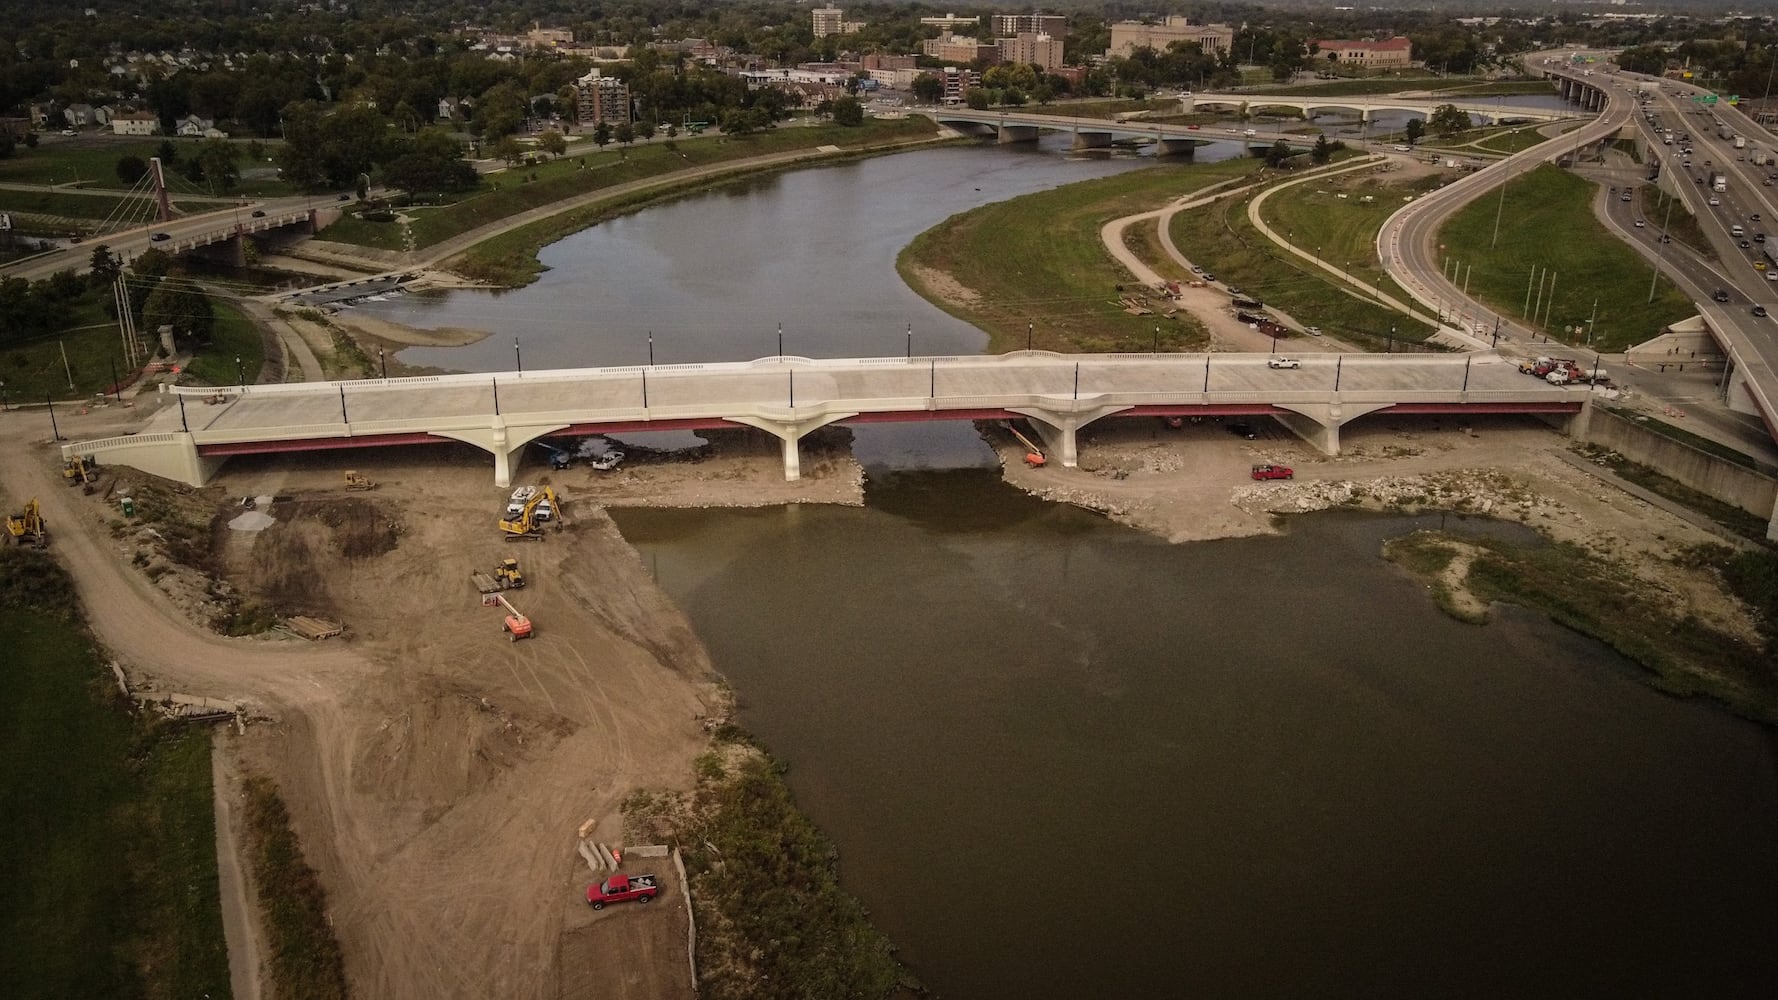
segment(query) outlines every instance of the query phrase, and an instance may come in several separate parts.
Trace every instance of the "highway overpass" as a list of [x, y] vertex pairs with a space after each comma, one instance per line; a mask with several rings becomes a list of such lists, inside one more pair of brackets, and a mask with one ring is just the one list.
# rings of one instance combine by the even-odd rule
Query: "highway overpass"
[[1001, 143], [1035, 141], [1044, 130], [1073, 134], [1075, 149], [1107, 147], [1118, 139], [1151, 139], [1161, 154], [1190, 155], [1196, 147], [1216, 142], [1231, 142], [1266, 148], [1281, 139], [1299, 150], [1306, 150], [1315, 137], [1273, 129], [1223, 129], [1219, 131], [1197, 126], [1149, 122], [1136, 119], [1121, 121], [1021, 111], [977, 111], [966, 108], [945, 108], [916, 111], [933, 118], [938, 124], [959, 131], [993, 133]]
[[746, 362], [456, 375], [224, 388], [173, 388], [150, 432], [64, 445], [64, 456], [83, 455], [201, 486], [230, 455], [463, 441], [493, 454], [496, 484], [510, 485], [515, 458], [537, 438], [660, 430], [754, 427], [781, 439], [786, 478], [800, 477], [799, 438], [830, 423], [1029, 418], [1064, 466], [1076, 465], [1076, 432], [1094, 421], [1111, 416], [1271, 416], [1328, 454], [1338, 453], [1340, 426], [1366, 414], [1578, 414], [1588, 397], [1588, 388], [1555, 386], [1525, 375], [1493, 352], [1464, 355], [1316, 355], [1302, 360], [1300, 369], [1272, 369], [1266, 355], [1211, 354], [1089, 355], [1021, 352], [990, 356], [816, 360], [788, 357]]
[[1503, 102], [1471, 99], [1417, 99], [1386, 96], [1335, 96], [1271, 95], [1261, 90], [1250, 93], [1194, 93], [1182, 99], [1191, 111], [1195, 112], [1202, 108], [1238, 108], [1277, 107], [1297, 110], [1310, 118], [1319, 112], [1339, 110], [1359, 112], [1361, 121], [1369, 122], [1377, 113], [1402, 112], [1427, 117], [1437, 108], [1448, 104], [1488, 123], [1504, 120], [1516, 120], [1545, 122], [1580, 117], [1579, 112], [1562, 109], [1508, 105]]

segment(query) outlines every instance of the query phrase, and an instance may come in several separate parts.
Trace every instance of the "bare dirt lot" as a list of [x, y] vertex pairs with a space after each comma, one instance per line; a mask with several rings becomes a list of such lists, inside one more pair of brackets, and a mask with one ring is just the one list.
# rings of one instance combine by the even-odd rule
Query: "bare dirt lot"
[[[112, 487], [146, 477], [109, 468], [93, 497], [62, 485], [58, 458], [37, 433], [41, 415], [11, 415], [0, 448], [8, 504], [41, 498], [55, 551], [75, 575], [97, 636], [137, 679], [163, 689], [245, 700], [265, 720], [228, 739], [230, 760], [276, 778], [311, 863], [322, 875], [352, 985], [360, 997], [688, 996], [683, 907], [673, 895], [654, 905], [583, 914], [582, 890], [591, 877], [575, 848], [577, 826], [596, 819], [595, 839], [621, 842], [620, 801], [634, 788], [687, 788], [695, 755], [707, 744], [702, 719], [728, 710], [702, 645], [597, 505], [601, 499], [664, 504], [777, 503], [799, 498], [858, 503], [860, 471], [844, 453], [814, 455], [800, 484], [785, 484], [775, 448], [747, 442], [700, 461], [633, 462], [618, 474], [524, 468], [532, 483], [547, 476], [564, 497], [565, 525], [540, 542], [504, 543], [494, 524], [508, 492], [493, 487], [491, 460], [459, 446], [232, 460], [206, 491], [161, 486], [188, 521], [215, 512], [191, 540], [234, 592], [279, 610], [334, 617], [347, 625], [343, 637], [315, 643], [286, 638], [225, 638], [210, 631], [219, 591], [161, 553], [136, 561], [147, 537], [171, 535], [175, 519], [125, 528]], [[518, 556], [529, 585], [508, 595], [537, 628], [530, 641], [508, 642], [499, 609], [483, 608], [468, 576]], [[259, 531], [232, 530], [242, 496], [272, 496], [252, 510], [273, 520]], [[341, 472], [352, 466], [378, 482], [372, 492], [345, 492]]]

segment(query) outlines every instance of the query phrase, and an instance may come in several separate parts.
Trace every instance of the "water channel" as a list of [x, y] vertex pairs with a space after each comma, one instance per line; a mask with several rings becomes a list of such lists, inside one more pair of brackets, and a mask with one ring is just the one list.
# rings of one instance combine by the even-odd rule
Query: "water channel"
[[616, 512], [618, 524], [693, 622], [742, 700], [741, 721], [788, 762], [796, 799], [840, 845], [843, 877], [924, 982], [944, 997], [1375, 996], [1769, 996], [1778, 919], [1778, 781], [1772, 733], [1709, 706], [1657, 695], [1608, 649], [1526, 614], [1508, 613], [1481, 630], [1452, 621], [1378, 555], [1382, 539], [1422, 521], [1337, 514], [1299, 520], [1290, 536], [1174, 546], [1003, 486], [992, 469], [876, 473], [866, 508]]
[[[858, 452], [871, 470], [866, 507], [616, 512], [619, 525], [692, 620], [742, 701], [741, 721], [789, 763], [797, 800], [840, 846], [844, 877], [922, 980], [944, 997], [1525, 995], [1769, 995], [1778, 922], [1778, 767], [1771, 733], [1706, 705], [1663, 698], [1606, 648], [1521, 613], [1479, 629], [1444, 618], [1418, 585], [1379, 559], [1381, 539], [1412, 524], [1340, 513], [1297, 520], [1288, 536], [1173, 546], [1002, 485], [981, 445], [966, 424], [860, 430]], [[924, 304], [894, 274], [893, 257], [916, 233], [969, 206], [1149, 162], [1145, 158], [1071, 159], [1053, 138], [1037, 149], [943, 148], [770, 177], [598, 226], [546, 248], [544, 280], [512, 294], [462, 293], [366, 306], [403, 323], [499, 328], [503, 336], [466, 348], [403, 352], [404, 360], [464, 370], [507, 367], [512, 331], [524, 337], [526, 366], [641, 363], [652, 328], [659, 363], [769, 356], [782, 320], [788, 353], [822, 356], [900, 354], [911, 322], [917, 354], [980, 350], [982, 334]]]

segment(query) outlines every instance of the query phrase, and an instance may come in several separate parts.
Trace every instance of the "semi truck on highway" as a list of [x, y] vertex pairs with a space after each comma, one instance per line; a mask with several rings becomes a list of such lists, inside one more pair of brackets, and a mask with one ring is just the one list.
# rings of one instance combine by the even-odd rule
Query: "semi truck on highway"
[[1712, 171], [1709, 178], [1711, 190], [1718, 193], [1722, 193], [1726, 192], [1726, 184], [1727, 178], [1725, 173]]

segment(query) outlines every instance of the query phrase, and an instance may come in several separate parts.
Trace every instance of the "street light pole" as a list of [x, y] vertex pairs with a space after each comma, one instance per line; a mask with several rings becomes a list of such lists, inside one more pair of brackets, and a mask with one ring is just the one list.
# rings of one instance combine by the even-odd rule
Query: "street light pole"
[[244, 369], [242, 357], [236, 354], [235, 361], [237, 368], [237, 374], [238, 384], [244, 393]]
[[381, 378], [386, 381], [388, 378], [386, 364], [385, 349], [379, 346], [378, 352], [380, 369], [381, 369]]
[[515, 335], [513, 340], [515, 355], [515, 362], [518, 374], [522, 375], [523, 370], [522, 365], [522, 357], [520, 347], [519, 338]]
[[50, 393], [46, 392], [46, 401], [50, 418], [52, 422], [52, 433], [54, 440], [58, 441], [62, 440], [55, 418], [53, 403], [53, 399]]
[[652, 331], [649, 331], [647, 336], [648, 358], [649, 367], [653, 367], [655, 363], [654, 346], [652, 335]]

